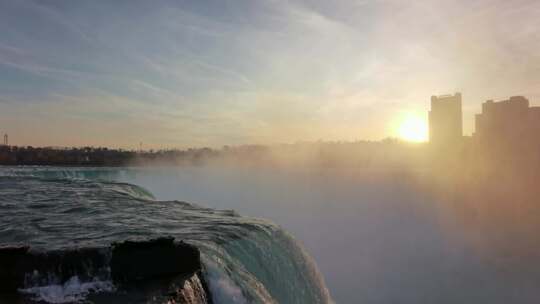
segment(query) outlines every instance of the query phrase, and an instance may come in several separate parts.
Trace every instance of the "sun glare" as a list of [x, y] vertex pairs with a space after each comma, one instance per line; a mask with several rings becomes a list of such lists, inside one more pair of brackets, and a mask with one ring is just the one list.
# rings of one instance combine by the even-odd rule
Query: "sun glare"
[[427, 123], [425, 119], [417, 115], [409, 114], [404, 117], [398, 128], [398, 136], [402, 139], [407, 141], [418, 142], [423, 142], [428, 140], [428, 130]]

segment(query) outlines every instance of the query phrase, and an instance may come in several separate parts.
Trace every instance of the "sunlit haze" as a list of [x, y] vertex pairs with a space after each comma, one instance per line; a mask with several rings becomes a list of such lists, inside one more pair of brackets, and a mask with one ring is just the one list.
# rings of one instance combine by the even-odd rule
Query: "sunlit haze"
[[407, 141], [418, 142], [423, 142], [428, 140], [428, 128], [426, 119], [414, 114], [407, 114], [403, 119], [398, 128], [399, 138]]
[[540, 59], [540, 0], [126, 0], [0, 0], [0, 304], [65, 303], [123, 304], [174, 303], [219, 304], [275, 303], [292, 304], [457, 304], [540, 304]]
[[[540, 96], [538, 60], [540, 3], [536, 1], [396, 1], [283, 1], [279, 0], [231, 1], [25, 1], [0, 1], [0, 131], [9, 133], [11, 144], [45, 146], [78, 146], [85, 145], [136, 148], [175, 148], [260, 143], [285, 143], [303, 140], [375, 140], [396, 136], [394, 122], [401, 119], [402, 111], [426, 111], [430, 95], [463, 92], [464, 134], [473, 132], [473, 114], [480, 111], [479, 104], [489, 98], [499, 99], [518, 94], [528, 96], [534, 103]], [[424, 137], [415, 132], [414, 141]]]

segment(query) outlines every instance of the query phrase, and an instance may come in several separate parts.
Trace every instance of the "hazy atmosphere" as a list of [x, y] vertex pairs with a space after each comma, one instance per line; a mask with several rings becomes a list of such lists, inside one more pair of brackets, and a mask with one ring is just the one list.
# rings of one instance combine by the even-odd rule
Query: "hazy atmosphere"
[[358, 0], [192, 0], [92, 0], [0, 0], [0, 303], [11, 304], [351, 304], [470, 304], [540, 304], [540, 186], [540, 1], [466, 0]]
[[540, 4], [536, 1], [331, 1], [113, 1], [25, 1], [0, 1], [0, 131], [10, 133], [11, 144], [45, 146], [104, 146], [136, 149], [142, 141], [145, 148], [182, 148], [190, 146], [216, 146], [236, 144], [293, 142], [299, 140], [338, 140], [379, 139], [398, 136], [397, 126], [410, 114], [427, 120], [425, 113], [431, 95], [463, 91], [464, 134], [471, 134], [473, 127], [473, 114], [479, 111], [479, 103], [489, 98], [499, 99], [520, 93], [536, 101], [540, 96], [538, 60], [540, 43]]

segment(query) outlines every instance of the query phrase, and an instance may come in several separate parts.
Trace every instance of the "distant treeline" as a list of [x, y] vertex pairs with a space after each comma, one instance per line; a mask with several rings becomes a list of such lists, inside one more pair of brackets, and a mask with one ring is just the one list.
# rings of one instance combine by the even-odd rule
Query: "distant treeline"
[[33, 165], [78, 166], [120, 166], [129, 163], [137, 154], [132, 151], [117, 150], [105, 148], [95, 148], [91, 147], [77, 148], [62, 148], [38, 147], [0, 146], [0, 165]]
[[19, 146], [5, 146], [0, 146], [0, 165], [13, 165], [11, 166], [26, 165], [59, 166], [116, 166], [139, 165], [147, 163], [162, 162], [168, 163], [172, 162], [176, 162], [180, 159], [188, 159], [195, 162], [216, 153], [214, 150], [207, 148], [183, 150], [138, 151], [133, 151], [118, 149], [112, 149], [104, 147], [75, 147], [71, 148]]
[[276, 167], [333, 168], [352, 168], [415, 169], [430, 168], [439, 170], [439, 174], [461, 174], [465, 171], [475, 171], [474, 176], [482, 175], [502, 175], [532, 173], [540, 173], [540, 145], [535, 142], [526, 141], [518, 143], [500, 145], [488, 144], [465, 137], [461, 141], [450, 144], [438, 145], [423, 143], [410, 143], [394, 139], [377, 141], [335, 142], [301, 142], [290, 144], [225, 146], [218, 149], [204, 147], [181, 150], [159, 150], [139, 151], [93, 147], [72, 148], [0, 146], [0, 165], [85, 166], [172, 166], [218, 164]]
[[205, 148], [193, 148], [182, 150], [162, 150], [138, 151], [106, 148], [102, 147], [80, 147], [68, 148], [44, 147], [0, 146], [0, 165], [85, 166], [130, 166], [153, 165], [200, 165], [208, 163], [221, 163], [254, 165], [319, 166], [332, 167], [345, 165], [354, 167], [385, 166], [395, 167], [417, 165], [422, 162], [425, 144], [411, 144], [392, 139], [387, 139], [382, 141], [334, 142], [306, 142], [268, 146], [258, 145], [225, 146], [219, 149]]

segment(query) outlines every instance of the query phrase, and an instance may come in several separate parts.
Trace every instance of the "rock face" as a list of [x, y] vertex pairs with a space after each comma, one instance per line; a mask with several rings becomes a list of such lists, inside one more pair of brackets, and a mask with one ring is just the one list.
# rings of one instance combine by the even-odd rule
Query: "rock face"
[[48, 283], [52, 275], [59, 283], [63, 283], [73, 276], [78, 276], [82, 279], [88, 279], [88, 275], [97, 276], [100, 271], [104, 271], [107, 265], [107, 255], [103, 250], [90, 248], [65, 251], [37, 252], [31, 251], [29, 247], [24, 246], [22, 247], [0, 247], [0, 290], [5, 292], [14, 291], [27, 285], [43, 285]]
[[16, 291], [18, 287], [22, 286], [24, 282], [24, 277], [25, 271], [20, 271], [24, 265], [23, 257], [25, 257], [28, 253], [29, 247], [0, 247], [0, 292], [5, 292]]
[[[127, 241], [113, 244], [108, 248], [87, 248], [62, 251], [36, 252], [27, 246], [13, 247], [0, 247], [0, 303], [3, 295], [16, 294], [18, 289], [55, 284], [63, 284], [76, 275], [82, 282], [96, 278], [112, 280], [115, 286], [122, 288], [145, 290], [141, 296], [150, 295], [154, 298], [157, 293], [167, 293], [166, 297], [177, 299], [172, 303], [207, 303], [211, 302], [207, 286], [201, 271], [200, 251], [196, 247], [183, 242], [175, 242], [173, 238], [161, 238], [145, 241]], [[194, 298], [193, 294], [201, 294]]]
[[112, 249], [112, 256], [110, 264], [112, 277], [115, 282], [121, 282], [161, 277], [180, 274], [191, 275], [201, 269], [200, 254], [197, 248], [183, 242], [175, 243], [173, 238], [162, 238], [145, 242], [135, 242], [129, 241], [113, 244]]

